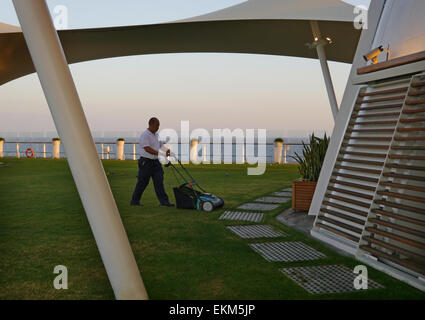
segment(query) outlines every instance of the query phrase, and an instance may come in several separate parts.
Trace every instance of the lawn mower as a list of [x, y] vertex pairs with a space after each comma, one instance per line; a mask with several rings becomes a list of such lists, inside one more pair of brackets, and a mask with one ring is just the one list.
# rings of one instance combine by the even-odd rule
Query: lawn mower
[[[176, 159], [180, 167], [180, 168], [177, 167], [170, 161], [163, 166], [167, 167], [171, 167], [173, 171], [179, 186], [173, 188], [176, 202], [176, 207], [179, 209], [194, 209], [209, 212], [224, 205], [224, 201], [223, 199], [205, 191], [195, 180], [177, 157], [174, 154], [172, 157]], [[176, 172], [183, 181], [182, 185], [177, 177]], [[186, 174], [189, 179], [188, 180], [182, 172]], [[181, 167], [182, 173], [180, 170]]]

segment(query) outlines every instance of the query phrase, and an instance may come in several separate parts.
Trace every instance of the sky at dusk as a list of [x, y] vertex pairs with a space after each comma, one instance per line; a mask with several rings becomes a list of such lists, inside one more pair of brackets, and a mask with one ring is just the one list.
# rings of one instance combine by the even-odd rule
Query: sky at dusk
[[[119, 131], [123, 132], [144, 130], [147, 121], [152, 115], [160, 118], [162, 127], [180, 129], [180, 120], [190, 120], [190, 129], [201, 128], [211, 129], [216, 128], [266, 128], [272, 136], [293, 137], [306, 136], [312, 132], [332, 131], [333, 120], [320, 67], [318, 60], [288, 57], [246, 54], [186, 53], [133, 56], [86, 62], [69, 65], [92, 131]], [[50, 10], [57, 5], [65, 5], [68, 10], [68, 28], [79, 28], [147, 24], [171, 21], [207, 13], [242, 2], [241, 0], [158, 0], [154, 1], [136, 0], [113, 1], [109, 0], [47, 0]], [[0, 86], [0, 136], [12, 132], [33, 132], [54, 131], [54, 125], [37, 76], [32, 74]], [[347, 64], [329, 62], [338, 101], [341, 101], [351, 66]], [[0, 21], [8, 24], [19, 25], [11, 0], [1, 0], [0, 5]], [[368, 6], [370, 1], [353, 1], [346, 2]]]

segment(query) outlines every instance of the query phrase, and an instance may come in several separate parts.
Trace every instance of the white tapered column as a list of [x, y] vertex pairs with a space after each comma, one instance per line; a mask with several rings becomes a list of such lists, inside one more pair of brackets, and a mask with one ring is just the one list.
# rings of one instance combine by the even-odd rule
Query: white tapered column
[[287, 151], [291, 150], [290, 149], [290, 146], [288, 145], [284, 145], [284, 164], [287, 164]]
[[190, 154], [190, 161], [195, 164], [198, 164], [198, 145], [199, 141], [197, 139], [193, 139], [192, 141], [191, 139]]
[[338, 106], [335, 93], [333, 84], [329, 68], [325, 50], [325, 42], [321, 34], [318, 23], [317, 21], [311, 21], [311, 25], [314, 38], [316, 44], [316, 48], [322, 71], [330, 104], [334, 120], [336, 119], [338, 112]]
[[64, 145], [70, 168], [108, 276], [117, 299], [147, 299], [148, 297], [116, 205], [100, 160], [97, 155], [96, 149], [60, 42], [46, 4], [44, 0], [13, 0], [17, 15], [30, 53], [37, 72], [59, 135]]
[[133, 160], [137, 160], [136, 155], [136, 144], [133, 144]]
[[55, 159], [59, 159], [60, 157], [60, 143], [61, 143], [60, 139], [56, 138], [52, 139], [52, 158]]
[[4, 141], [6, 141], [2, 138], [0, 138], [0, 158], [3, 158], [4, 156]]
[[283, 142], [284, 141], [276, 140], [274, 143], [274, 163], [281, 164], [282, 160]]
[[120, 138], [116, 142], [116, 159], [119, 160], [125, 160], [124, 149], [125, 140]]
[[207, 146], [205, 143], [203, 146], [203, 162], [204, 164], [207, 163]]

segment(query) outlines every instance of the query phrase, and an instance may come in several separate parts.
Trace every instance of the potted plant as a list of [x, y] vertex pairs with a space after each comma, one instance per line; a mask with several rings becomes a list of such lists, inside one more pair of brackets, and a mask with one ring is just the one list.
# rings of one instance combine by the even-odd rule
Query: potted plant
[[317, 137], [313, 133], [310, 138], [309, 144], [303, 143], [303, 147], [302, 156], [295, 152], [295, 156], [290, 156], [298, 163], [298, 167], [301, 178], [292, 182], [292, 209], [296, 211], [308, 211], [310, 207], [316, 186], [324, 160], [329, 143], [330, 138], [326, 137], [326, 132], [322, 139]]

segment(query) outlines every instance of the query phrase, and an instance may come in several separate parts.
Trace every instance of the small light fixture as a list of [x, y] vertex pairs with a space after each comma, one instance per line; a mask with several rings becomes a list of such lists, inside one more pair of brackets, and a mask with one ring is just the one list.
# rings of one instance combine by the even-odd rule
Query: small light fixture
[[310, 49], [313, 49], [320, 45], [324, 46], [325, 45], [332, 44], [333, 41], [332, 40], [330, 37], [326, 37], [325, 39], [320, 39], [317, 37], [315, 37], [313, 43], [308, 43], [304, 44]]

